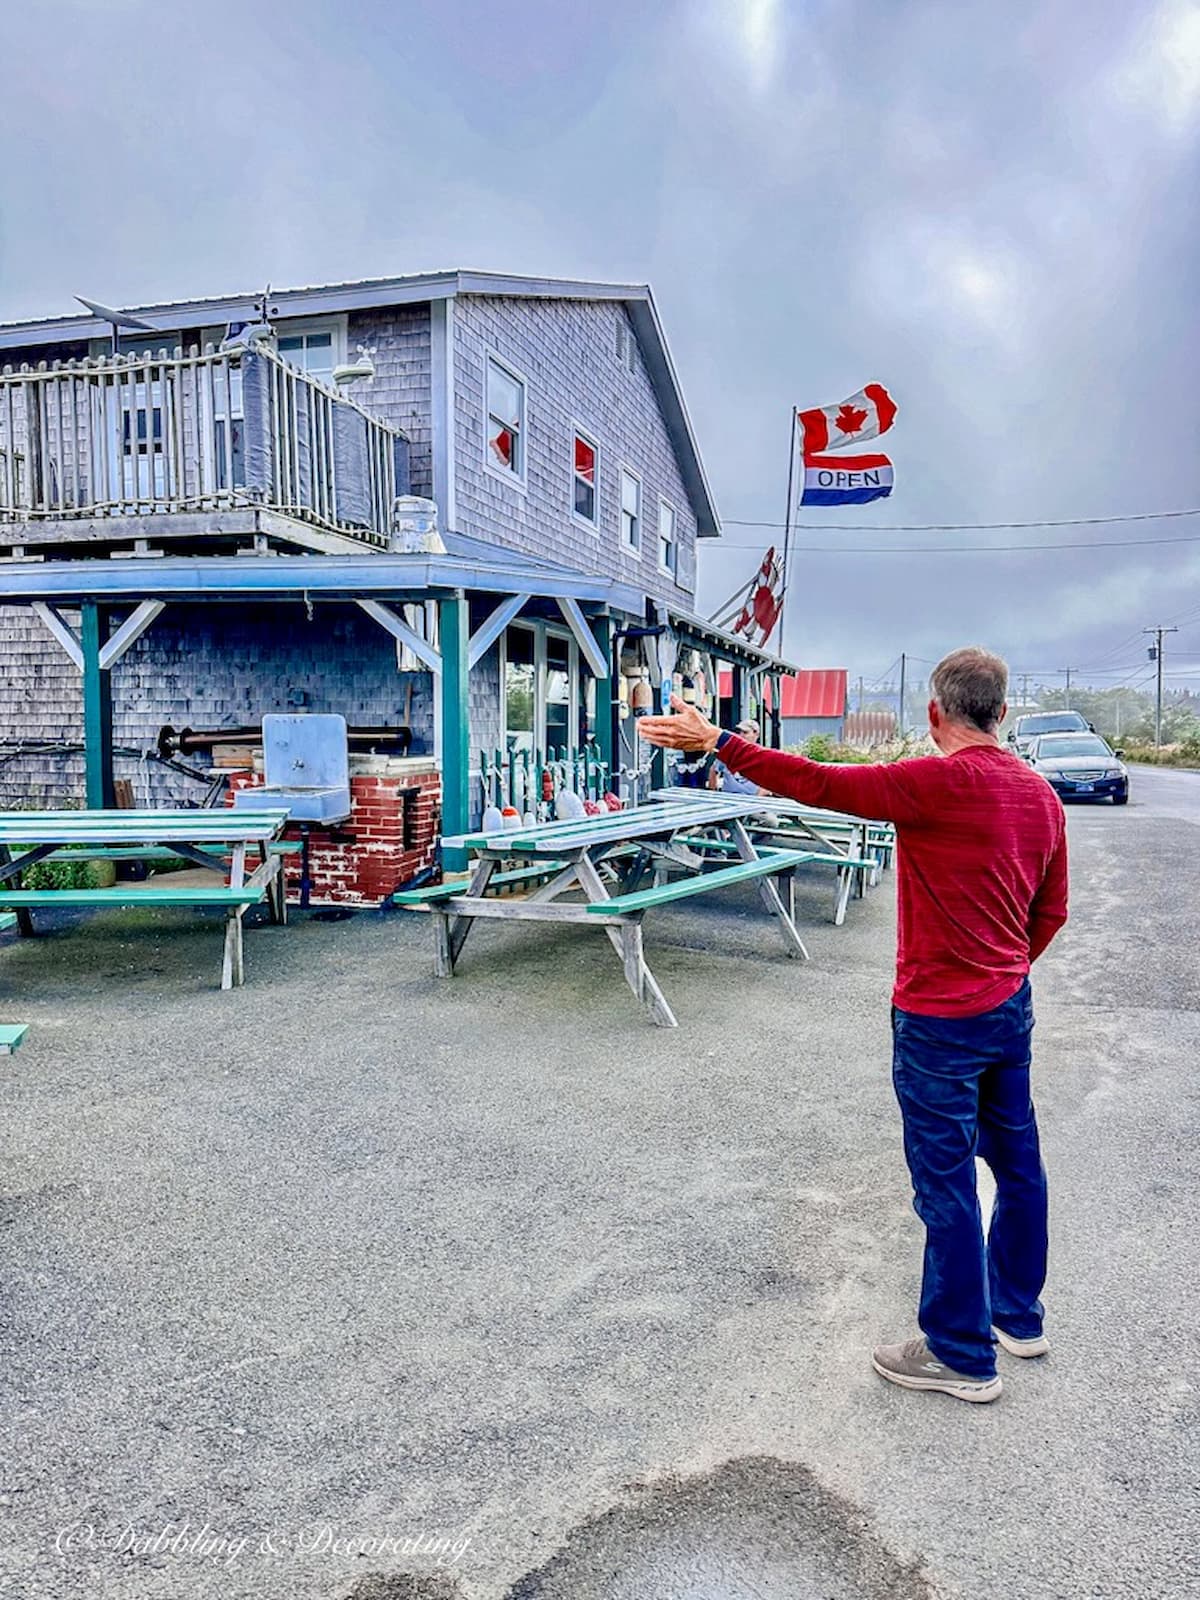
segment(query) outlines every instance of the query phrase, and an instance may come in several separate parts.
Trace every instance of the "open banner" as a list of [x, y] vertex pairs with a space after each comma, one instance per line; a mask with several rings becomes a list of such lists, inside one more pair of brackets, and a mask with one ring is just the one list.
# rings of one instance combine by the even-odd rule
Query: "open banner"
[[801, 506], [831, 506], [866, 503], [889, 496], [892, 492], [894, 480], [893, 464], [887, 456], [879, 454], [857, 456], [808, 454], [804, 457], [802, 490], [800, 501]]

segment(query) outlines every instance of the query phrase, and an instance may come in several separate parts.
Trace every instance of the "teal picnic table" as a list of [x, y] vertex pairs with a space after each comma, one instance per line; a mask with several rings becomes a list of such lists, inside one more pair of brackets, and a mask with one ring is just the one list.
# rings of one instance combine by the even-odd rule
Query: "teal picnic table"
[[[241, 810], [195, 809], [0, 812], [0, 911], [15, 911], [21, 934], [32, 935], [34, 910], [144, 906], [219, 907], [227, 913], [221, 987], [226, 989], [243, 984], [242, 920], [248, 907], [267, 901], [273, 922], [286, 922], [279, 837], [289, 817], [286, 809]], [[212, 884], [172, 887], [169, 874], [150, 884], [118, 884], [111, 888], [23, 888], [22, 875], [38, 862], [80, 862], [90, 859], [138, 860], [147, 864], [181, 859], [214, 875]]]
[[[895, 850], [895, 829], [893, 824], [812, 806], [771, 794], [753, 797], [754, 811], [746, 823], [752, 836], [759, 841], [807, 847], [817, 843], [825, 854], [826, 863], [835, 867], [837, 874], [833, 922], [841, 927], [852, 890], [861, 899], [868, 884], [875, 885], [881, 867], [890, 865]], [[670, 788], [652, 791], [651, 799], [667, 802], [682, 795], [705, 801], [721, 792]]]
[[[676, 1018], [646, 962], [641, 924], [647, 910], [743, 882], [755, 881], [763, 904], [778, 926], [790, 957], [808, 958], [779, 885], [798, 865], [822, 852], [764, 847], [751, 838], [744, 821], [762, 806], [752, 798], [714, 795], [686, 801], [660, 801], [630, 809], [496, 833], [471, 833], [443, 838], [442, 846], [478, 853], [470, 880], [395, 894], [396, 904], [430, 913], [434, 923], [436, 975], [449, 978], [475, 920], [565, 922], [603, 927], [621, 962], [627, 983], [658, 1025], [676, 1027]], [[713, 846], [724, 846], [736, 860], [712, 860]], [[527, 890], [518, 900], [497, 891]]]

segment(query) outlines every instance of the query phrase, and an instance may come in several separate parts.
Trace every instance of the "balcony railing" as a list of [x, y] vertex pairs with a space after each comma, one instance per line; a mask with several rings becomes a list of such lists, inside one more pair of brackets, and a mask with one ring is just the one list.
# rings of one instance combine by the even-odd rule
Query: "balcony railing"
[[267, 507], [319, 527], [387, 547], [396, 495], [407, 492], [407, 439], [353, 402], [291, 366], [269, 348], [168, 354], [107, 357], [0, 371], [0, 523], [146, 516], [247, 507]]

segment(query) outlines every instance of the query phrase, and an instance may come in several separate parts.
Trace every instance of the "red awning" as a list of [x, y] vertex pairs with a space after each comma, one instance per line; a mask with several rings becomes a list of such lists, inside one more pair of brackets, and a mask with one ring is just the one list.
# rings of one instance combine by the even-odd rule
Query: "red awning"
[[[848, 669], [805, 670], [782, 678], [782, 715], [786, 718], [837, 718], [845, 715]], [[720, 695], [728, 698], [732, 689], [732, 674], [728, 670], [720, 672]], [[765, 690], [767, 705], [771, 702], [770, 685], [767, 681]]]

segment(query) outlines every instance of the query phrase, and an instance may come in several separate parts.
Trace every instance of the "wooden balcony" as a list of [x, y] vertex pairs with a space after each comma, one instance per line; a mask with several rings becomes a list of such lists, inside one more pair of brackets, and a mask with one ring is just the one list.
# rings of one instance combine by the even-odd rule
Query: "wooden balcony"
[[132, 545], [138, 554], [164, 539], [255, 537], [312, 549], [347, 548], [347, 541], [388, 549], [395, 498], [409, 489], [407, 439], [340, 394], [293, 368], [268, 346], [101, 358], [0, 371], [0, 553], [22, 558], [49, 544]]

